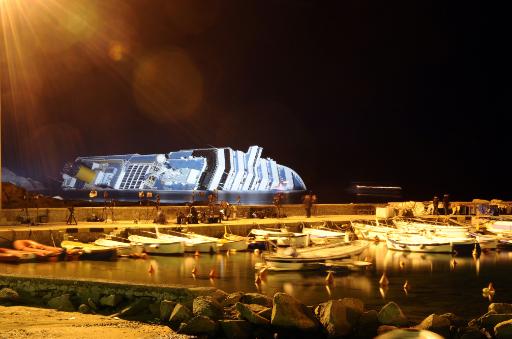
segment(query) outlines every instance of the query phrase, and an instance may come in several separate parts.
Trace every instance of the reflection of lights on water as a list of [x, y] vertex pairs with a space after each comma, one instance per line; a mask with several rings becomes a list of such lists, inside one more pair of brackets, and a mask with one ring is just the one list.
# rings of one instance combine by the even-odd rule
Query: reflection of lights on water
[[288, 283], [288, 282], [283, 284], [283, 291], [288, 294], [294, 296], [294, 288], [292, 283]]
[[383, 299], [386, 299], [386, 295], [388, 290], [388, 287], [386, 286], [384, 287], [380, 287], [379, 290], [380, 294]]
[[330, 285], [326, 285], [325, 287], [328, 295], [329, 297], [330, 299], [332, 295], [331, 288], [328, 286]]
[[480, 260], [479, 258], [475, 260], [475, 264], [476, 276], [479, 276], [480, 270]]

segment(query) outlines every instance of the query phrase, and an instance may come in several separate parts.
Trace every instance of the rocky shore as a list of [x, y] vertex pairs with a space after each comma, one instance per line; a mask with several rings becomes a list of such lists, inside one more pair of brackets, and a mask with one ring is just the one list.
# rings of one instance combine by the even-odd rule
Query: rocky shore
[[[174, 333], [212, 338], [372, 338], [400, 338], [409, 337], [440, 338], [512, 338], [512, 304], [494, 303], [490, 305], [487, 313], [475, 319], [463, 319], [451, 313], [430, 315], [419, 323], [412, 323], [396, 303], [390, 302], [378, 310], [368, 310], [360, 299], [348, 298], [326, 301], [317, 305], [305, 305], [290, 295], [278, 292], [271, 298], [262, 294], [237, 292], [229, 294], [215, 288], [152, 287], [125, 285], [103, 282], [91, 282], [7, 276], [0, 276], [0, 302], [4, 320], [9, 314], [6, 309], [20, 305], [44, 307], [59, 311], [47, 317], [58, 317], [69, 312], [99, 316], [111, 321], [120, 319], [140, 322], [160, 332], [147, 336], [171, 338]], [[5, 328], [0, 328], [0, 333], [5, 332]]]

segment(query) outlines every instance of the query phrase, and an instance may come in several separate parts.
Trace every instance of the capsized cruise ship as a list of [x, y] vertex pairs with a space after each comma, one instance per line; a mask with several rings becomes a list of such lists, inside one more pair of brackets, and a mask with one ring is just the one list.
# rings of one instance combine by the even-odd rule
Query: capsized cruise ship
[[116, 200], [133, 201], [139, 200], [139, 192], [144, 191], [159, 195], [162, 203], [183, 203], [207, 201], [208, 196], [213, 192], [217, 193], [218, 200], [244, 204], [270, 204], [274, 195], [279, 192], [283, 193], [283, 203], [299, 202], [306, 189], [304, 182], [295, 171], [268, 158], [261, 158], [262, 147], [250, 146], [247, 152], [240, 151], [229, 148], [213, 148], [182, 150], [163, 154], [142, 155], [136, 154], [79, 157], [72, 163], [68, 163], [64, 166], [62, 188], [66, 197], [78, 199], [89, 199], [89, 191], [99, 191], [98, 198], [102, 198], [101, 191], [109, 191], [109, 197]]

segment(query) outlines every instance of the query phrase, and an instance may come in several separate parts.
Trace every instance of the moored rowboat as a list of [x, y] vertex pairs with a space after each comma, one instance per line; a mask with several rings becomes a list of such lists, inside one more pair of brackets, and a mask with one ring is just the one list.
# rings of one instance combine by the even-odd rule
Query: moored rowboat
[[74, 252], [76, 251], [80, 253], [80, 258], [84, 259], [99, 260], [107, 260], [111, 259], [116, 258], [117, 252], [115, 248], [110, 248], [93, 244], [83, 243], [82, 242], [70, 241], [65, 240], [61, 242], [61, 247], [65, 249], [68, 252]]

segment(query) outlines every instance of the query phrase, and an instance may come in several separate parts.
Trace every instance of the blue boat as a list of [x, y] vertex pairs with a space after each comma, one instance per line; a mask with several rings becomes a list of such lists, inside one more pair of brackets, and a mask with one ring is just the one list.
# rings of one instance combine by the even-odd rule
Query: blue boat
[[144, 155], [136, 154], [78, 157], [74, 162], [65, 164], [62, 175], [62, 188], [66, 197], [78, 199], [89, 199], [90, 192], [109, 193], [109, 198], [124, 201], [139, 201], [142, 191], [147, 198], [149, 191], [153, 197], [159, 196], [160, 202], [177, 204], [203, 202], [207, 202], [209, 196], [213, 195], [217, 201], [226, 201], [230, 203], [251, 204], [271, 204], [275, 195], [280, 193], [282, 203], [294, 203], [299, 202], [306, 189], [304, 182], [295, 171], [268, 158], [261, 158], [262, 147], [250, 146], [247, 152], [240, 151], [229, 148], [211, 148], [182, 150], [168, 153]]

